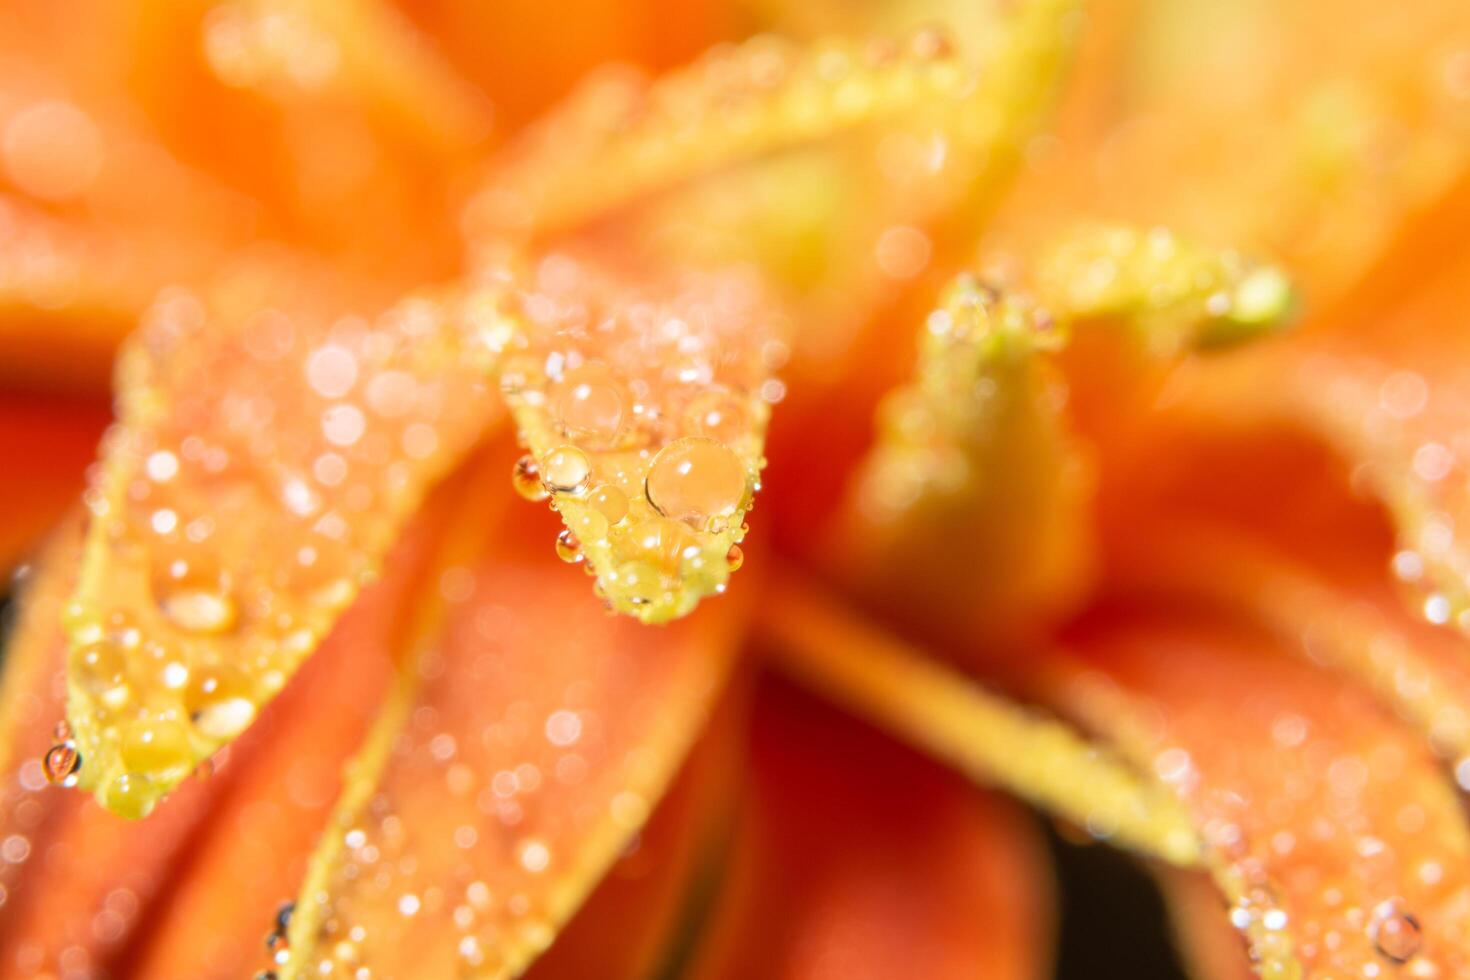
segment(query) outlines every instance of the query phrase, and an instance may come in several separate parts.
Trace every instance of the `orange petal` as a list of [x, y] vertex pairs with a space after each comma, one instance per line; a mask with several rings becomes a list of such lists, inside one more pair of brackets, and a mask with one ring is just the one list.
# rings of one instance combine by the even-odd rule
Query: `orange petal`
[[1144, 231], [1123, 226], [1086, 226], [1072, 231], [1035, 259], [1034, 283], [1044, 302], [963, 276], [950, 286], [923, 325], [915, 380], [889, 394], [879, 409], [877, 442], [858, 471], [828, 551], [838, 574], [881, 610], [935, 636], [957, 631], [969, 641], [1013, 632], [1072, 604], [1090, 572], [1092, 541], [1086, 512], [1092, 488], [1091, 467], [1064, 414], [1068, 391], [1054, 355], [1067, 343], [1069, 326], [1096, 335], [1104, 325], [1129, 328], [1128, 347], [1163, 357], [1251, 339], [1277, 327], [1291, 305], [1291, 288], [1279, 270], [1181, 241], [1164, 229]]
[[106, 406], [90, 401], [32, 394], [0, 393], [0, 457], [25, 470], [25, 479], [9, 479], [0, 485], [0, 573], [4, 574], [27, 555], [36, 542], [80, 499], [84, 468], [91, 459], [107, 417]]
[[[1443, 274], [1390, 315], [1337, 331], [1305, 337], [1298, 348], [1283, 352], [1275, 366], [1280, 382], [1266, 409], [1284, 413], [1325, 436], [1355, 468], [1354, 480], [1383, 498], [1394, 518], [1401, 550], [1395, 565], [1407, 580], [1424, 586], [1422, 613], [1433, 622], [1470, 625], [1470, 555], [1461, 529], [1470, 524], [1470, 496], [1464, 489], [1470, 469], [1470, 444], [1463, 435], [1470, 408], [1462, 393], [1470, 364], [1470, 346], [1460, 325], [1470, 297], [1465, 285], [1470, 255], [1465, 253]], [[1225, 394], [1239, 379], [1225, 379], [1211, 397]]]
[[656, 278], [623, 273], [602, 251], [584, 255], [554, 254], [541, 260], [532, 282], [505, 298], [508, 348], [499, 379], [530, 455], [522, 460], [514, 477], [521, 492], [533, 500], [549, 497], [568, 527], [558, 546], [567, 561], [586, 561], [612, 608], [653, 624], [685, 615], [708, 595], [722, 592], [739, 559], [745, 516], [760, 485], [766, 420], [782, 389], [770, 376], [784, 352], [782, 321], [760, 295], [759, 282], [740, 274], [667, 273]]
[[1036, 154], [999, 224], [1025, 237], [1066, 225], [1079, 210], [1105, 213], [1146, 225], [1160, 224], [1277, 256], [1299, 277], [1309, 301], [1327, 301], [1340, 294], [1389, 246], [1406, 220], [1433, 207], [1470, 165], [1465, 138], [1470, 102], [1463, 95], [1461, 54], [1470, 44], [1470, 14], [1455, 0], [1422, 3], [1404, 13], [1367, 0], [1312, 0], [1291, 5], [1227, 6], [1201, 2], [1122, 6], [1126, 41], [1098, 69], [1074, 77], [1054, 152]]
[[171, 869], [168, 892], [150, 906], [127, 950], [127, 975], [231, 979], [251, 964], [268, 962], [262, 938], [270, 933], [279, 907], [296, 894], [313, 846], [328, 823], [344, 778], [343, 764], [362, 744], [391, 685], [398, 627], [425, 585], [422, 526], [395, 549], [383, 580], [366, 589], [287, 688], [229, 753], [214, 781], [226, 784], [214, 796], [207, 824], [193, 835], [186, 858]]
[[627, 980], [670, 975], [686, 955], [691, 934], [703, 927], [711, 898], [730, 859], [730, 836], [747, 761], [744, 741], [748, 718], [748, 683], [735, 683], [669, 789], [648, 820], [547, 951], [526, 973], [527, 980], [576, 980], [593, 976], [609, 980]]
[[0, 194], [0, 350], [0, 382], [30, 387], [101, 388], [115, 348], [160, 287], [171, 281], [196, 276], [219, 255], [210, 244], [137, 230], [113, 230], [92, 221], [59, 219], [18, 198]]
[[394, 6], [381, 0], [354, 3], [290, 0], [226, 0], [211, 5], [201, 27], [201, 40], [211, 69], [226, 85], [256, 89], [286, 104], [321, 100], [340, 113], [346, 104], [368, 111], [436, 150], [464, 151], [482, 142], [490, 130], [489, 106], [435, 54], [428, 42]]
[[1289, 658], [1261, 638], [1204, 622], [1148, 621], [1125, 615], [1097, 622], [1078, 638], [1086, 660], [1055, 665], [1048, 694], [1109, 738], [1189, 804], [1207, 842], [1207, 862], [1218, 886], [1234, 906], [1230, 920], [1248, 936], [1264, 977], [1388, 971], [1405, 962], [1408, 976], [1457, 976], [1470, 967], [1470, 886], [1459, 873], [1470, 854], [1470, 838], [1457, 797], [1428, 749], [1361, 692]]
[[376, 974], [440, 976], [467, 969], [486, 976], [516, 973], [544, 950], [645, 819], [705, 718], [724, 677], [732, 636], [728, 621], [710, 612], [654, 631], [625, 618], [608, 618], [575, 579], [536, 563], [502, 559], [475, 569], [450, 568], [442, 578], [448, 618], [442, 641], [430, 644], [353, 767], [348, 789], [308, 874], [290, 927], [291, 956], [282, 977], [314, 976], [320, 964], [363, 964]]
[[716, 48], [695, 64], [651, 83], [631, 73], [607, 72], [595, 77], [510, 149], [473, 200], [465, 218], [473, 238], [491, 243], [507, 234], [542, 236], [575, 228], [644, 196], [771, 152], [826, 139], [913, 110], [931, 100], [954, 101], [972, 94], [976, 72], [956, 57], [946, 42], [926, 34], [907, 48], [892, 43], [870, 44], [835, 39], [803, 49], [771, 36], [757, 37], [737, 47]]
[[[993, 635], [1037, 614], [1038, 602], [1049, 615], [1073, 601], [1087, 571], [1089, 541], [1081, 525], [1091, 477], [1061, 419], [1060, 379], [1046, 356], [1066, 340], [1054, 317], [1027, 297], [1003, 295], [969, 276], [952, 284], [922, 330], [920, 360], [914, 382], [891, 393], [879, 408], [877, 441], [857, 473], [830, 548], [839, 577], [884, 611], [907, 610], [913, 622], [928, 624], [930, 635], [954, 614], [964, 618], [960, 631]], [[964, 588], [967, 600], [956, 604], [954, 589]], [[976, 561], [987, 563], [984, 573], [976, 574]]]
[[73, 643], [68, 714], [85, 759], [80, 780], [110, 809], [136, 817], [216, 748], [238, 735], [284, 683], [365, 582], [376, 574], [385, 552], [433, 483], [458, 461], [497, 416], [477, 324], [448, 298], [411, 298], [371, 320], [348, 314], [318, 282], [311, 302], [298, 295], [313, 282], [283, 261], [238, 271], [205, 299], [177, 289], [163, 296], [123, 355], [120, 371], [120, 421], [106, 442], [100, 482], [88, 495], [94, 515], [67, 630]]
[[1000, 798], [975, 793], [956, 778], [784, 686], [771, 685], [763, 690], [755, 719], [751, 787], [725, 885], [687, 975], [707, 980], [752, 977], [792, 980], [844, 977], [1036, 978], [1046, 970], [1051, 936], [1044, 853], [1033, 825], [1020, 810]]
[[80, 528], [72, 523], [56, 540], [27, 590], [25, 611], [7, 645], [5, 680], [0, 706], [0, 772], [4, 772], [0, 800], [0, 833], [7, 848], [0, 874], [4, 913], [0, 918], [0, 943], [9, 953], [0, 963], [0, 976], [32, 976], [49, 971], [87, 972], [116, 950], [136, 921], [141, 906], [165, 885], [169, 869], [203, 814], [213, 787], [192, 784], [146, 825], [124, 825], [83, 797], [49, 786], [43, 761], [51, 742], [51, 728], [61, 716], [65, 646], [58, 623], [80, 545]]
[[875, 626], [801, 577], [780, 575], [763, 601], [760, 623], [772, 663], [832, 701], [898, 739], [949, 764], [981, 784], [1003, 788], [1032, 803], [1064, 816], [1095, 835], [1185, 867], [1199, 862], [1200, 842], [1187, 814], [1173, 798], [1063, 722], [1002, 697]]
[[1206, 874], [1162, 869], [1156, 875], [1168, 907], [1176, 945], [1189, 969], [1189, 975], [1214, 980], [1252, 980], [1258, 975], [1252, 967], [1246, 943], [1221, 912], [1219, 894]]

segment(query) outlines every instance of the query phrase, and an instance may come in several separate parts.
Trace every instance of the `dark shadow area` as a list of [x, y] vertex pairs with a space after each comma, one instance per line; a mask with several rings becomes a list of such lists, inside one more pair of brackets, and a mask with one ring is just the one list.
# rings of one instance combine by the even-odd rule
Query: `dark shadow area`
[[1056, 980], [1187, 980], [1188, 976], [1174, 950], [1162, 898], [1152, 879], [1131, 857], [1107, 846], [1074, 844], [1061, 838], [1044, 818], [1059, 885], [1059, 927]]

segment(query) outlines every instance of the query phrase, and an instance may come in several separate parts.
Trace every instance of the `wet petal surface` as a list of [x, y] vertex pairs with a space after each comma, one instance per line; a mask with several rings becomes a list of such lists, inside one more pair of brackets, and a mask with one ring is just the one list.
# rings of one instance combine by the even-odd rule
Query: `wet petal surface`
[[1208, 866], [1231, 905], [1230, 919], [1250, 940], [1262, 975], [1270, 977], [1388, 975], [1402, 964], [1406, 976], [1454, 976], [1466, 969], [1465, 938], [1470, 925], [1470, 887], [1461, 874], [1470, 844], [1461, 808], [1450, 783], [1425, 746], [1358, 691], [1284, 656], [1268, 641], [1218, 625], [1124, 618], [1081, 637], [1086, 660], [1061, 668], [1051, 681], [1051, 695], [1153, 772], [1193, 809], [1206, 842]]
[[498, 415], [476, 326], [450, 298], [412, 298], [371, 319], [349, 313], [281, 258], [238, 271], [205, 296], [175, 289], [161, 297], [122, 357], [118, 424], [106, 440], [100, 479], [87, 498], [94, 515], [67, 630], [73, 645], [68, 714], [86, 762], [80, 779], [110, 810], [137, 817], [201, 760], [245, 729], [366, 582], [432, 483], [456, 463]]
[[518, 463], [513, 479], [522, 494], [533, 500], [548, 498], [567, 526], [557, 548], [567, 562], [585, 562], [612, 608], [647, 622], [663, 622], [689, 613], [702, 598], [723, 591], [732, 572], [739, 567], [745, 515], [760, 484], [766, 421], [782, 389], [771, 373], [785, 355], [784, 322], [761, 295], [759, 282], [750, 275], [690, 273], [633, 278], [618, 274], [603, 252], [590, 255], [553, 254], [539, 261], [532, 280], [502, 297], [506, 348], [499, 380], [529, 454]]
[[729, 625], [708, 610], [681, 624], [650, 630], [626, 618], [605, 616], [580, 582], [553, 568], [501, 559], [471, 571], [457, 567], [445, 573], [447, 627], [442, 642], [426, 647], [401, 707], [386, 713], [366, 751], [354, 764], [352, 805], [339, 807], [334, 826], [320, 849], [293, 918], [285, 977], [315, 975], [321, 964], [362, 964], [383, 975], [506, 975], [518, 971], [543, 951], [646, 817], [704, 720], [722, 681], [731, 641]]

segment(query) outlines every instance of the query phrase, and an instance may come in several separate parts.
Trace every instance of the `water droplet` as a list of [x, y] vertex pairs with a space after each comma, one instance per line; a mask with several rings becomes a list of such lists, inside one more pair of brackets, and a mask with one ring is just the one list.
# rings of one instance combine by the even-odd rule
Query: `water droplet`
[[185, 706], [196, 729], [205, 736], [218, 739], [232, 738], [245, 730], [254, 719], [255, 711], [249, 679], [237, 668], [222, 665], [197, 672], [185, 693]]
[[539, 468], [533, 457], [528, 454], [519, 458], [513, 467], [512, 482], [515, 489], [523, 498], [534, 502], [546, 499], [548, 493], [542, 482]]
[[603, 516], [609, 525], [618, 524], [627, 514], [629, 505], [627, 496], [615, 486], [604, 484], [591, 489], [586, 501]]
[[565, 562], [574, 564], [582, 561], [584, 557], [580, 543], [570, 530], [563, 529], [557, 537], [555, 546], [558, 557]]
[[1375, 909], [1369, 927], [1369, 936], [1378, 952], [1387, 959], [1397, 964], [1405, 963], [1416, 955], [1420, 947], [1422, 930], [1417, 918], [1404, 907], [1402, 900], [1395, 898], [1380, 903]]
[[558, 385], [555, 411], [563, 431], [569, 436], [590, 440], [597, 445], [606, 446], [614, 442], [622, 429], [625, 418], [627, 399], [625, 388], [601, 365], [588, 365], [565, 375]]
[[128, 819], [140, 819], [151, 812], [157, 797], [151, 793], [148, 778], [135, 773], [124, 773], [113, 780], [106, 790], [105, 806], [114, 813]]
[[161, 596], [159, 605], [165, 616], [176, 625], [189, 632], [204, 634], [222, 634], [233, 628], [237, 618], [237, 607], [232, 598], [222, 591], [208, 588], [182, 587]]
[[727, 552], [726, 556], [727, 568], [732, 573], [738, 570], [743, 565], [744, 557], [743, 549], [737, 544], [732, 544]]
[[631, 542], [648, 562], [672, 571], [678, 570], [686, 549], [693, 544], [692, 536], [683, 524], [668, 518], [652, 518], [641, 523], [633, 530]]
[[649, 503], [663, 516], [702, 525], [712, 519], [732, 515], [738, 508], [746, 492], [747, 474], [738, 457], [722, 443], [704, 437], [690, 437], [677, 440], [664, 447], [653, 460], [645, 480], [645, 491]]
[[81, 767], [81, 756], [70, 741], [63, 741], [51, 747], [44, 757], [43, 765], [47, 780], [50, 784], [70, 787], [75, 785], [77, 781], [76, 775]]
[[587, 488], [591, 477], [591, 464], [586, 454], [574, 446], [567, 445], [553, 449], [544, 456], [539, 466], [543, 483], [550, 492], [560, 494], [578, 494]]
[[280, 905], [273, 921], [271, 931], [266, 935], [265, 943], [268, 950], [275, 952], [286, 947], [290, 921], [295, 908], [295, 902], [287, 902]]
[[686, 420], [691, 430], [703, 436], [725, 443], [732, 443], [750, 429], [748, 411], [743, 401], [730, 392], [722, 389], [710, 389], [697, 395], [686, 410]]

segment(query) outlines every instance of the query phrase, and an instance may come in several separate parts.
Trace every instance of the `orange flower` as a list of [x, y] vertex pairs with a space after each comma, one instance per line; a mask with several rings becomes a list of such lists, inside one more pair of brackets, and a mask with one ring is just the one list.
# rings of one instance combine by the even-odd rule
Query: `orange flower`
[[[1463, 4], [956, 2], [409, 4], [291, 0], [43, 5], [0, 3], [0, 449], [25, 469], [0, 487], [0, 561], [24, 586], [0, 698], [0, 977], [643, 977], [1036, 977], [1051, 967], [1052, 891], [1037, 830], [1007, 793], [1148, 861], [1173, 903], [1182, 951], [1204, 977], [1470, 977], [1470, 836], [1456, 787], [1470, 787], [1469, 524], [1464, 250], [1456, 234], [1470, 214], [1470, 13]], [[104, 414], [92, 400], [115, 351], [115, 413], [77, 513], [67, 513]]]

